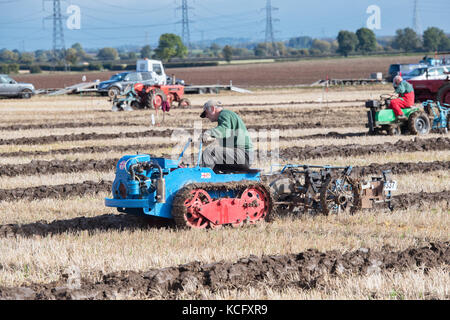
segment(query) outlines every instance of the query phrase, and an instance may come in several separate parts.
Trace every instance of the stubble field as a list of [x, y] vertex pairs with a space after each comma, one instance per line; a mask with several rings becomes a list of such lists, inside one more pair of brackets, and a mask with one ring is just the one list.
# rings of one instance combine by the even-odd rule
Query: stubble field
[[[390, 86], [372, 86], [363, 88], [311, 89], [293, 89], [257, 90], [247, 95], [232, 93], [190, 96], [194, 108], [186, 110], [172, 109], [161, 126], [151, 126], [151, 111], [112, 113], [106, 97], [35, 97], [31, 100], [1, 100], [0, 107], [2, 116], [0, 152], [0, 298], [49, 299], [425, 299], [449, 299], [450, 228], [449, 209], [450, 140], [448, 135], [430, 134], [419, 138], [407, 135], [396, 137], [366, 135], [364, 101], [391, 90]], [[199, 122], [200, 106], [209, 98], [217, 98], [227, 107], [241, 115], [248, 128], [257, 134], [263, 130], [279, 130], [279, 152], [282, 163], [353, 165], [369, 176], [389, 167], [400, 185], [395, 197], [396, 208], [393, 213], [384, 208], [362, 211], [355, 215], [345, 214], [326, 216], [295, 215], [288, 212], [268, 222], [240, 229], [224, 228], [217, 230], [180, 230], [165, 220], [128, 217], [104, 206], [104, 198], [109, 196], [116, 162], [123, 155], [137, 152], [171, 156], [174, 146], [187, 139], [195, 125], [210, 129], [211, 123]], [[257, 167], [268, 169], [267, 163], [256, 163]]]

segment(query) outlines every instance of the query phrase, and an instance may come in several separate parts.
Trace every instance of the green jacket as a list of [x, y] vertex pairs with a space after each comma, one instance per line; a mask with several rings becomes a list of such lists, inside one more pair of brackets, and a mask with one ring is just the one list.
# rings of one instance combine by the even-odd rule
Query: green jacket
[[401, 97], [406, 93], [412, 92], [414, 91], [413, 87], [409, 82], [405, 81], [401, 81], [399, 85], [395, 88], [395, 92], [399, 94], [400, 98]]
[[218, 126], [210, 130], [211, 136], [218, 139], [222, 139], [220, 144], [225, 147], [239, 148], [243, 149], [247, 152], [253, 151], [253, 147], [250, 136], [246, 127], [244, 123], [240, 117], [234, 112], [229, 110], [223, 109], [219, 115], [218, 122]]

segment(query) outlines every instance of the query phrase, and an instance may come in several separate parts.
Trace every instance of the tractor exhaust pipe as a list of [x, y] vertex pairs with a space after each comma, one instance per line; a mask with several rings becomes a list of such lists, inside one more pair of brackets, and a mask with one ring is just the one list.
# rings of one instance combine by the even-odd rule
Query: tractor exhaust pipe
[[153, 167], [154, 166], [159, 169], [160, 177], [156, 182], [156, 199], [157, 203], [165, 203], [166, 201], [166, 186], [165, 179], [163, 176], [163, 172], [159, 164], [157, 163], [153, 163]]
[[165, 192], [166, 188], [165, 179], [163, 178], [157, 180], [156, 196], [157, 203], [166, 203], [165, 198], [166, 197]]

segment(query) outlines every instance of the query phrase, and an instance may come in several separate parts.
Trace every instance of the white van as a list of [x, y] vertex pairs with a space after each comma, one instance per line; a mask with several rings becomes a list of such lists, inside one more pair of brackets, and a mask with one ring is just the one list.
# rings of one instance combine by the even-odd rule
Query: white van
[[403, 79], [408, 80], [444, 80], [450, 78], [450, 70], [449, 66], [438, 66], [434, 67], [424, 68], [419, 68], [415, 69], [408, 73], [403, 76]]
[[139, 59], [136, 63], [136, 71], [139, 72], [150, 72], [152, 73], [152, 77], [155, 81], [156, 84], [162, 85], [166, 85], [167, 83], [167, 77], [165, 73], [164, 68], [161, 61], [157, 60], [143, 59]]

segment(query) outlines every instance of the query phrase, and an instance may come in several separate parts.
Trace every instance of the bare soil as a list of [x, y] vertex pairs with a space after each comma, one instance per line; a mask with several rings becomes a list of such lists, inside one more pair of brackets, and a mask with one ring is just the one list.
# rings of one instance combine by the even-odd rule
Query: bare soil
[[[376, 153], [409, 152], [439, 150], [450, 150], [450, 138], [434, 138], [424, 139], [416, 138], [412, 141], [400, 140], [394, 143], [386, 142], [382, 144], [368, 145], [353, 144], [337, 146], [333, 145], [297, 147], [290, 147], [280, 150], [280, 156], [286, 159], [298, 159], [303, 160], [337, 156], [344, 156], [349, 157]], [[9, 176], [60, 173], [80, 172], [94, 170], [103, 172], [113, 170], [119, 158], [113, 159], [91, 160], [53, 160], [49, 161], [41, 160], [33, 160], [29, 163], [25, 164], [10, 164], [0, 166], [0, 176]], [[101, 152], [105, 150], [103, 147], [89, 147], [82, 151]], [[118, 151], [136, 150], [136, 146], [119, 146]], [[117, 147], [111, 146], [108, 150], [113, 150]], [[170, 157], [170, 155], [164, 155], [163, 156]]]
[[[364, 176], [379, 174], [382, 170], [391, 169], [394, 175], [425, 176], [430, 173], [425, 184], [436, 184], [419, 193], [421, 181], [413, 181], [419, 188], [409, 187], [412, 192], [394, 195], [393, 204], [400, 213], [377, 209], [360, 215], [295, 217], [299, 232], [311, 231], [309, 243], [302, 248], [279, 250], [287, 240], [286, 229], [292, 225], [291, 216], [285, 216], [271, 224], [257, 226], [252, 231], [263, 237], [277, 235], [270, 252], [277, 255], [254, 256], [252, 243], [248, 239], [249, 232], [223, 228], [224, 235], [233, 230], [232, 242], [241, 241], [247, 253], [228, 248], [223, 256], [208, 255], [206, 251], [215, 245], [209, 240], [215, 233], [203, 233], [207, 246], [195, 242], [185, 255], [185, 241], [201, 234], [176, 229], [172, 221], [150, 217], [138, 217], [120, 214], [102, 205], [103, 198], [110, 193], [112, 181], [102, 180], [107, 173], [110, 180], [119, 155], [145, 149], [163, 153], [171, 144], [162, 139], [171, 135], [178, 122], [189, 128], [198, 110], [186, 110], [186, 119], [178, 119], [182, 113], [173, 113], [171, 127], [135, 132], [125, 127], [143, 125], [143, 118], [149, 115], [145, 112], [112, 114], [106, 104], [93, 110], [76, 110], [84, 101], [73, 97], [24, 101], [5, 100], [1, 157], [9, 157], [6, 165], [0, 165], [0, 178], [4, 178], [4, 189], [0, 189], [0, 206], [3, 219], [0, 225], [0, 239], [5, 245], [0, 263], [0, 299], [51, 299], [178, 298], [182, 295], [200, 299], [202, 290], [245, 290], [259, 284], [266, 285], [279, 292], [291, 287], [297, 290], [316, 288], [324, 292], [332, 290], [325, 282], [327, 278], [414, 270], [449, 267], [449, 251], [447, 214], [449, 207], [450, 191], [445, 179], [450, 167], [446, 151], [450, 150], [450, 138], [435, 134], [424, 137], [380, 137], [359, 140], [366, 136], [364, 108], [359, 100], [353, 105], [308, 106], [301, 101], [304, 89], [282, 89], [293, 92], [289, 97], [270, 92], [261, 96], [250, 96], [240, 102], [241, 96], [231, 94], [227, 96], [245, 119], [249, 129], [268, 128], [286, 129], [280, 140], [289, 146], [280, 150], [280, 154], [291, 161], [328, 158], [349, 163], [356, 161], [363, 165], [354, 167], [354, 173]], [[168, 252], [184, 257], [180, 260], [168, 260], [165, 254], [158, 256], [162, 264], [147, 263], [144, 267], [132, 259], [108, 269], [103, 268], [103, 261], [115, 260], [106, 247], [106, 255], [98, 255], [96, 250], [113, 238], [114, 253], [127, 251], [130, 243], [134, 254], [147, 257], [142, 248], [136, 248], [143, 240], [168, 231], [174, 240], [160, 242]], [[58, 271], [65, 267], [64, 255], [72, 252], [82, 261], [89, 261], [83, 272], [80, 286], [68, 287], [72, 275]], [[297, 66], [306, 67], [310, 60], [296, 63], [273, 63], [275, 77], [286, 65], [297, 73], [298, 79], [290, 78], [289, 83], [298, 84], [307, 70], [294, 70]], [[252, 71], [263, 86], [266, 79], [269, 65], [239, 67]], [[60, 249], [43, 262], [36, 261], [51, 243], [61, 243]], [[214, 70], [231, 71], [238, 66], [223, 66], [202, 75], [210, 82], [218, 75], [209, 73]], [[269, 101], [280, 102], [284, 98], [293, 102], [282, 112]], [[317, 247], [317, 241], [327, 243], [322, 252], [306, 248]], [[65, 242], [74, 238], [82, 244], [68, 248]], [[363, 67], [353, 69], [347, 65], [345, 70], [362, 74]], [[29, 279], [23, 277], [28, 267], [33, 272]], [[413, 280], [408, 287], [415, 291], [419, 285]], [[157, 137], [140, 145], [144, 136]], [[411, 162], [422, 157], [434, 162]], [[39, 160], [35, 158], [42, 155], [59, 155]], [[382, 163], [394, 152], [393, 162]], [[319, 128], [345, 128], [336, 132]], [[364, 165], [368, 155], [375, 163]], [[359, 61], [353, 59], [335, 59], [340, 62]], [[243, 81], [250, 81], [250, 75], [241, 75]], [[89, 153], [95, 153], [94, 159], [85, 160]], [[7, 183], [21, 179], [13, 188]], [[39, 208], [33, 212], [19, 208]], [[61, 178], [52, 174], [69, 173]], [[89, 176], [91, 172], [98, 173], [97, 178]], [[322, 71], [316, 64], [311, 70]], [[49, 269], [57, 276], [48, 277]], [[304, 100], [314, 99], [314, 92]], [[358, 98], [370, 93], [365, 90]], [[107, 146], [101, 140], [112, 141]], [[184, 249], [176, 252], [172, 246]], [[125, 237], [136, 238], [132, 243]], [[92, 128], [82, 131], [73, 128]], [[387, 222], [395, 223], [387, 229]], [[383, 246], [386, 242], [396, 247]]]
[[152, 269], [144, 272], [128, 271], [116, 272], [102, 275], [100, 281], [93, 281], [88, 278], [81, 278], [79, 284], [74, 285], [70, 274], [64, 273], [59, 281], [46, 284], [35, 283], [24, 287], [8, 288], [0, 287], [0, 299], [116, 299], [121, 296], [131, 297], [136, 296], [150, 298], [156, 294], [175, 299], [178, 293], [188, 288], [194, 292], [199, 289], [219, 290], [254, 286], [270, 279], [275, 281], [274, 286], [281, 288], [294, 287], [306, 290], [324, 286], [326, 277], [335, 277], [348, 274], [357, 275], [377, 274], [381, 272], [394, 270], [398, 272], [414, 269], [418, 267], [428, 269], [450, 264], [450, 241], [427, 243], [400, 251], [394, 251], [389, 246], [385, 246], [379, 251], [373, 251], [365, 247], [354, 251], [344, 253], [336, 250], [325, 252], [320, 252], [314, 249], [310, 249], [304, 252], [282, 255], [270, 255], [259, 257], [253, 255], [234, 262], [222, 261], [205, 265], [196, 261], [182, 265], [160, 269]]
[[[32, 187], [8, 189], [0, 189], [0, 201], [9, 201], [23, 199], [36, 200], [48, 198], [57, 198], [61, 199], [75, 196], [92, 195], [111, 191], [112, 181], [85, 181], [81, 183], [76, 183], [56, 185], [47, 186], [43, 185]], [[379, 174], [384, 170], [391, 170], [392, 174], [402, 174], [421, 173], [450, 170], [450, 161], [435, 161], [433, 162], [420, 162], [416, 163], [408, 162], [402, 162], [379, 164], [375, 163], [365, 166], [357, 166], [353, 167], [352, 174], [357, 177]], [[424, 197], [420, 196], [416, 198], [427, 201], [429, 200], [424, 193]], [[406, 197], [403, 203], [411, 202]], [[276, 179], [275, 175], [272, 179]], [[407, 207], [402, 205], [401, 207]]]

